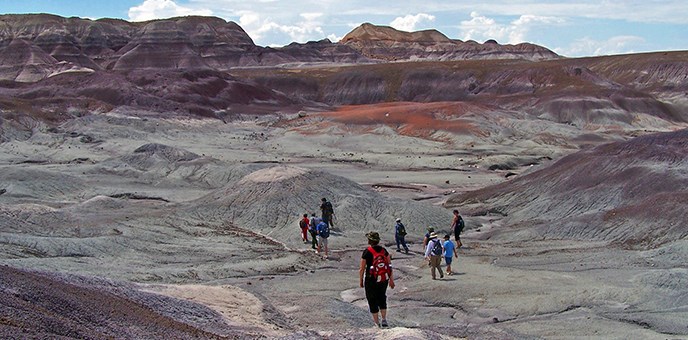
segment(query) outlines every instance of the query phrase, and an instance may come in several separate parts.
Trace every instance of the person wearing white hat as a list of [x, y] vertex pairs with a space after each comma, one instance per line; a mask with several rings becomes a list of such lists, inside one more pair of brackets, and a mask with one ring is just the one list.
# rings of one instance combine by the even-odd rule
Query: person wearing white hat
[[439, 271], [440, 278], [443, 278], [444, 274], [440, 266], [443, 252], [443, 248], [441, 240], [438, 239], [438, 235], [434, 231], [429, 234], [429, 239], [425, 253], [425, 257], [429, 262], [431, 269], [432, 280], [436, 280], [436, 270]]
[[399, 218], [396, 219], [395, 232], [395, 238], [397, 249], [396, 251], [399, 252], [401, 251], [401, 246], [403, 246], [405, 253], [408, 254], [409, 250], [405, 240], [405, 237], [407, 233], [405, 227]]

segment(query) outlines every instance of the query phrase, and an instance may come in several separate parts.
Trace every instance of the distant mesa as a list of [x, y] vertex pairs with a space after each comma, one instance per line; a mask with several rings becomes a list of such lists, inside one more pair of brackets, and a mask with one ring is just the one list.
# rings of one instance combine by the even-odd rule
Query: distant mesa
[[[0, 30], [0, 67], [2, 79], [18, 79], [22, 81], [37, 81], [53, 73], [56, 62], [66, 62], [72, 67], [94, 70], [109, 70], [124, 71], [146, 69], [203, 69], [226, 70], [239, 66], [271, 66], [288, 63], [364, 63], [393, 60], [455, 60], [493, 58], [537, 60], [559, 58], [556, 54], [542, 47], [524, 50], [507, 45], [489, 44], [468, 44], [448, 38], [436, 30], [404, 32], [385, 26], [378, 26], [367, 23], [355, 28], [338, 43], [332, 43], [327, 39], [300, 44], [293, 43], [281, 48], [258, 47], [238, 24], [218, 18], [193, 16], [138, 22], [110, 19], [90, 20], [73, 17], [69, 18], [43, 14], [0, 15], [4, 29]], [[19, 65], [33, 65], [22, 70]]]
[[519, 59], [535, 61], [542, 60], [559, 59], [558, 55], [550, 50], [533, 44], [505, 45], [500, 45], [494, 40], [489, 40], [484, 44], [450, 39], [436, 30], [426, 30], [414, 32], [408, 32], [400, 31], [388, 26], [378, 26], [368, 23], [364, 23], [343, 37], [339, 42], [352, 47], [371, 59], [390, 61], [415, 60], [462, 60], [485, 59]]

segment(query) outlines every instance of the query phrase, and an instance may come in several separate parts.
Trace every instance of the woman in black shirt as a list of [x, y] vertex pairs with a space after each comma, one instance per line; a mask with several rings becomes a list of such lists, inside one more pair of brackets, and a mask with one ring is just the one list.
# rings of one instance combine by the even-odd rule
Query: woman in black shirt
[[[380, 327], [388, 327], [386, 316], [387, 307], [386, 298], [386, 291], [388, 286], [393, 289], [395, 287], [389, 254], [385, 248], [379, 245], [380, 240], [379, 233], [375, 232], [371, 232], [367, 234], [369, 247], [362, 254], [359, 273], [360, 287], [364, 287], [366, 296], [371, 314], [376, 325]], [[381, 322], [379, 318], [378, 311], [381, 316]]]

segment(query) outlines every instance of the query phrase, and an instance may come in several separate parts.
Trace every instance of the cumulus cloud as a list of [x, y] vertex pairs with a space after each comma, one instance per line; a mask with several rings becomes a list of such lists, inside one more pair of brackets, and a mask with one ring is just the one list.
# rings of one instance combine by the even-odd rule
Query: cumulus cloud
[[178, 5], [174, 0], [145, 0], [141, 5], [130, 8], [128, 12], [129, 20], [132, 21], [143, 21], [166, 18], [181, 16], [197, 15], [204, 16], [210, 16], [214, 14], [211, 10], [199, 8], [197, 9]]
[[587, 37], [575, 40], [567, 47], [554, 49], [555, 52], [561, 55], [572, 57], [587, 56], [594, 56], [609, 55], [625, 53], [632, 53], [636, 50], [642, 49], [642, 46], [647, 42], [644, 38], [636, 36], [617, 36], [604, 40], [597, 40]]
[[240, 12], [239, 24], [256, 43], [260, 45], [262, 40], [268, 36], [287, 35], [290, 41], [301, 42], [305, 42], [309, 40], [318, 40], [323, 39], [326, 35], [321, 26], [322, 13], [303, 13], [299, 15], [300, 19], [293, 24], [286, 25], [277, 23], [269, 18], [263, 18], [259, 13], [251, 11]]
[[527, 41], [527, 35], [533, 27], [544, 25], [554, 25], [564, 23], [563, 19], [557, 17], [529, 15], [522, 15], [517, 19], [505, 24], [498, 23], [495, 19], [484, 16], [476, 12], [471, 12], [471, 20], [462, 21], [460, 25], [460, 34], [463, 40], [475, 40], [480, 42], [491, 39], [512, 44], [517, 44]]
[[435, 16], [423, 13], [421, 13], [414, 15], [407, 15], [403, 17], [398, 17], [393, 20], [390, 24], [390, 26], [398, 30], [410, 32], [415, 31], [418, 25], [423, 22], [431, 22], [435, 20]]

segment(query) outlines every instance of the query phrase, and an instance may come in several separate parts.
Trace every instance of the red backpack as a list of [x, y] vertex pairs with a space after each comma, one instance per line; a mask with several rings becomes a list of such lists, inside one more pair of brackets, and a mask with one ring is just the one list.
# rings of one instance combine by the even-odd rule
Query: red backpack
[[376, 252], [372, 246], [368, 247], [368, 251], [372, 254], [373, 258], [372, 264], [369, 270], [370, 277], [375, 278], [375, 282], [381, 282], [389, 280], [391, 272], [391, 267], [390, 262], [387, 256], [385, 256], [385, 252], [384, 247], [380, 252]]

